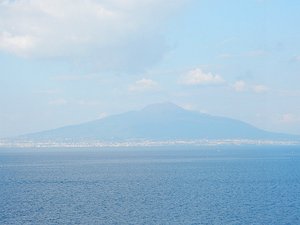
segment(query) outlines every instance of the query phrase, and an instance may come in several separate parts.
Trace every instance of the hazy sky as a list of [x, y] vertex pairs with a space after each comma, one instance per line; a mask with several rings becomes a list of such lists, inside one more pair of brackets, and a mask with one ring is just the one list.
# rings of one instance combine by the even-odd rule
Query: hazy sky
[[141, 108], [152, 103], [170, 101], [186, 108], [215, 115], [219, 115], [243, 120], [263, 129], [300, 134], [300, 5], [298, 0], [0, 0], [0, 137], [22, 134], [97, 119], [108, 115]]

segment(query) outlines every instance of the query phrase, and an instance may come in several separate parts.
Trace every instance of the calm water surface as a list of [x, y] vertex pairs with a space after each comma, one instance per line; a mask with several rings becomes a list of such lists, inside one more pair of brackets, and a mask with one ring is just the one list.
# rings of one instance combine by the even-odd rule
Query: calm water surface
[[46, 149], [42, 150], [0, 149], [0, 224], [134, 224], [300, 224], [300, 147], [235, 147], [231, 148], [217, 147], [205, 148], [178, 147], [176, 148], [92, 149]]

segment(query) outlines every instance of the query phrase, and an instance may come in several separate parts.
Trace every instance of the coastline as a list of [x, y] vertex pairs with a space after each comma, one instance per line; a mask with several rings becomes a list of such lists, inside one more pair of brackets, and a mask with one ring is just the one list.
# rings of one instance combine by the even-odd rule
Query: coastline
[[42, 140], [43, 141], [27, 140], [7, 140], [3, 139], [5, 140], [0, 140], [0, 148], [87, 148], [91, 147], [102, 148], [111, 147], [115, 148], [122, 147], [153, 147], [176, 146], [242, 146], [246, 145], [259, 146], [295, 146], [300, 145], [300, 141], [280, 140], [268, 140], [260, 139], [262, 140], [250, 139], [214, 139], [216, 140], [209, 139], [187, 140], [160, 140], [162, 141], [154, 140], [135, 140], [113, 141], [88, 140], [76, 141], [72, 141], [68, 140], [64, 141]]

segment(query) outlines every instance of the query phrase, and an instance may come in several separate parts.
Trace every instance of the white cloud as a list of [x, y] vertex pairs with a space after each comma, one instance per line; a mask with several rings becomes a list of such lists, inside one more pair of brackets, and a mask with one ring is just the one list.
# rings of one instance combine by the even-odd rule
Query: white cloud
[[203, 69], [197, 68], [190, 71], [186, 74], [184, 75], [180, 81], [180, 83], [181, 83], [185, 85], [218, 85], [224, 83], [224, 81], [222, 77], [216, 74], [213, 74], [209, 72], [205, 72], [201, 70]]
[[129, 86], [129, 91], [136, 92], [153, 91], [158, 89], [159, 86], [158, 83], [150, 79], [143, 78], [143, 79], [137, 81], [132, 85]]
[[184, 104], [179, 104], [179, 106], [187, 110], [196, 110], [197, 108], [194, 104], [188, 103], [182, 103]]
[[246, 85], [245, 81], [241, 80], [237, 81], [233, 84], [233, 86], [234, 90], [238, 92], [242, 92], [246, 90], [247, 89], [247, 85]]
[[300, 62], [300, 55], [296, 55], [298, 56], [294, 56], [292, 59], [292, 61], [299, 62]]
[[179, 104], [179, 106], [187, 110], [193, 111], [197, 111], [201, 113], [208, 114], [208, 111], [204, 109], [199, 109], [197, 106], [197, 105], [190, 103], [182, 103], [184, 104]]
[[103, 112], [98, 115], [98, 119], [102, 119], [110, 115], [106, 114], [108, 113]]
[[0, 49], [1, 49], [17, 54], [21, 55], [25, 55], [24, 52], [28, 52], [29, 54], [30, 50], [34, 47], [35, 40], [34, 37], [33, 37], [29, 35], [17, 35], [9, 33], [4, 31], [5, 32], [0, 32]]
[[254, 85], [253, 87], [252, 85], [252, 90], [256, 93], [264, 93], [269, 91], [269, 88], [267, 86], [263, 85]]
[[251, 85], [247, 84], [246, 82], [242, 80], [238, 80], [232, 85], [233, 89], [237, 92], [240, 92], [251, 91], [255, 93], [260, 94], [268, 92], [270, 89], [270, 88], [266, 86], [261, 84]]
[[285, 123], [291, 124], [292, 123], [296, 123], [300, 122], [300, 118], [291, 113], [286, 113], [282, 115], [280, 119], [280, 122]]
[[168, 48], [163, 37], [163, 33], [164, 21], [184, 3], [189, 0], [87, 0], [83, 1], [79, 0], [20, 0], [12, 1], [6, 0], [0, 2], [0, 50], [6, 51], [20, 56], [31, 57], [55, 57], [79, 58], [84, 59], [89, 62], [93, 59], [99, 67], [136, 69], [137, 65], [141, 68], [151, 65], [160, 59]]

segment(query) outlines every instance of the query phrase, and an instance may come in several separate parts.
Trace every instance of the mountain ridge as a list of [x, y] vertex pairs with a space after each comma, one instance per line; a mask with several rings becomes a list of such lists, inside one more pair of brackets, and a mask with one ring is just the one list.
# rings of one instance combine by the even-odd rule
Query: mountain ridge
[[170, 140], [213, 139], [264, 139], [287, 140], [300, 140], [300, 136], [294, 135], [284, 134], [266, 131], [255, 127], [245, 122], [229, 118], [211, 115], [188, 110], [182, 108], [170, 102], [149, 105], [140, 110], [127, 112], [110, 116], [100, 119], [80, 124], [67, 126], [45, 131], [22, 135], [20, 138], [38, 140], [62, 140], [66, 139], [83, 140], [92, 140], [115, 141], [138, 139], [143, 140]]

